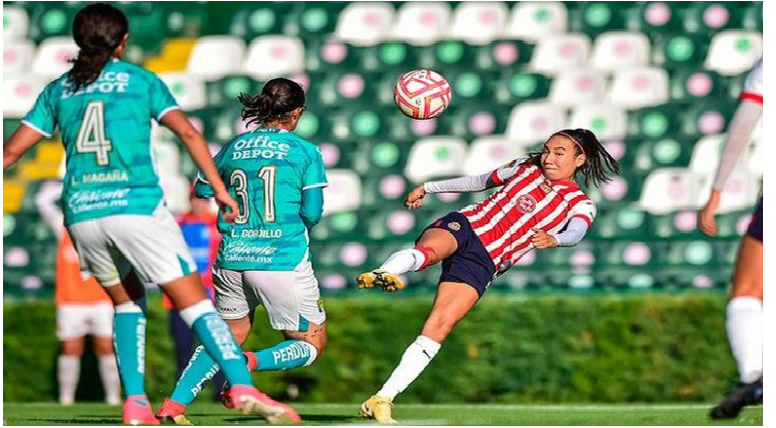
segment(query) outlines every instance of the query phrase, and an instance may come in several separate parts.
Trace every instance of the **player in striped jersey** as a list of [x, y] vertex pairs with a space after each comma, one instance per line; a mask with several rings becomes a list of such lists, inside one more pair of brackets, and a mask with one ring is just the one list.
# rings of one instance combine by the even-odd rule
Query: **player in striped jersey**
[[[711, 410], [710, 416], [715, 419], [735, 418], [745, 405], [763, 403], [763, 338], [762, 334], [763, 318], [763, 201], [761, 197], [747, 232], [742, 238], [732, 280], [731, 297], [727, 307], [727, 329], [729, 341], [738, 366], [740, 386], [726, 396], [722, 403]], [[753, 131], [762, 118], [763, 112], [763, 63], [762, 58], [748, 75], [740, 98], [741, 102], [729, 127], [724, 151], [721, 157], [707, 204], [699, 213], [699, 229], [709, 236], [715, 236], [718, 231], [715, 219], [722, 191], [735, 167], [747, 148]]]
[[512, 267], [524, 255], [531, 250], [575, 245], [585, 236], [596, 215], [596, 206], [581, 190], [575, 179], [581, 174], [586, 185], [598, 186], [608, 181], [610, 175], [619, 173], [619, 165], [589, 129], [562, 130], [552, 135], [543, 146], [542, 152], [517, 160], [486, 174], [425, 183], [410, 192], [405, 203], [410, 210], [420, 208], [427, 193], [454, 192], [475, 192], [496, 187], [502, 187], [483, 201], [447, 215], [427, 227], [413, 248], [396, 252], [378, 269], [360, 275], [357, 280], [359, 288], [380, 287], [387, 291], [396, 291], [404, 287], [400, 274], [424, 269], [442, 261], [442, 273], [432, 309], [420, 335], [406, 350], [399, 364], [381, 390], [361, 405], [361, 415], [384, 423], [393, 423], [391, 412], [394, 398], [415, 380], [438, 352], [442, 343], [457, 322], [464, 318], [486, 291], [492, 280]]

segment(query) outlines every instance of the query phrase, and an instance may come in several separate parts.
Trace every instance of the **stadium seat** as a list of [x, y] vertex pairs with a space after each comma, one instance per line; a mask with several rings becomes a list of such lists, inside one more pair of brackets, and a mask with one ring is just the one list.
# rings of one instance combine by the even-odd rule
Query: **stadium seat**
[[465, 71], [462, 71], [450, 73], [445, 76], [451, 86], [455, 99], [469, 103], [491, 99], [491, 85], [495, 78], [494, 74], [484, 71], [477, 72], [469, 70]]
[[703, 99], [707, 99], [723, 97], [727, 95], [725, 89], [725, 83], [719, 74], [713, 71], [692, 68], [694, 69], [677, 70], [672, 76], [671, 89], [671, 99], [684, 102], [694, 102]]
[[592, 68], [613, 72], [620, 71], [629, 68], [639, 68], [648, 66], [650, 57], [650, 41], [644, 33], [615, 31], [604, 33], [597, 37], [594, 44], [591, 61]]
[[474, 45], [483, 45], [488, 43], [495, 39], [502, 37], [504, 28], [507, 21], [508, 11], [506, 5], [502, 2], [487, 2], [463, 1], [455, 9], [452, 22], [447, 33], [448, 38], [461, 40]]
[[763, 2], [759, 1], [752, 1], [749, 5], [744, 12], [744, 15], [742, 21], [743, 27], [749, 30], [758, 31], [762, 33], [763, 29]]
[[8, 76], [3, 79], [3, 115], [4, 119], [13, 118], [23, 118], [33, 106], [38, 96], [45, 86], [43, 82], [36, 77], [28, 74], [24, 76]]
[[606, 91], [606, 85], [605, 76], [598, 71], [591, 69], [573, 69], [557, 73], [550, 89], [549, 101], [557, 105], [565, 107], [571, 107], [577, 105], [596, 103], [603, 99]]
[[212, 107], [229, 105], [237, 102], [238, 96], [242, 93], [247, 93], [253, 95], [257, 93], [259, 89], [254, 80], [246, 76], [230, 76], [206, 83], [207, 99], [208, 105]]
[[416, 67], [417, 61], [417, 50], [409, 44], [398, 42], [384, 42], [371, 47], [365, 47], [362, 52], [360, 69], [365, 72], [404, 73]]
[[685, 238], [690, 237], [698, 237], [702, 236], [698, 226], [698, 212], [694, 210], [683, 210], [673, 213], [657, 216], [652, 216], [652, 226], [650, 233], [656, 237], [663, 239], [669, 239], [679, 237]]
[[79, 49], [70, 37], [53, 37], [45, 40], [38, 48], [35, 58], [33, 62], [32, 71], [35, 75], [48, 79], [52, 79], [58, 77], [69, 70], [72, 66], [69, 60], [76, 57]]
[[523, 65], [529, 63], [533, 52], [534, 46], [525, 42], [517, 40], [500, 39], [478, 48], [476, 52], [475, 64], [476, 68], [483, 70], [505, 71], [505, 69]]
[[205, 107], [207, 101], [205, 85], [198, 77], [192, 74], [184, 73], [160, 73], [159, 77], [168, 87], [182, 109], [187, 110], [197, 110]]
[[692, 146], [685, 141], [670, 137], [657, 140], [647, 140], [640, 142], [635, 150], [635, 157], [633, 167], [636, 171], [646, 173], [656, 168], [673, 167], [682, 167], [688, 165], [690, 158], [690, 153]]
[[628, 134], [637, 137], [644, 136], [650, 138], [660, 138], [667, 135], [671, 135], [679, 131], [681, 123], [680, 112], [678, 108], [669, 104], [656, 107], [649, 107], [634, 111], [629, 114], [629, 123]]
[[460, 106], [440, 117], [440, 127], [442, 133], [463, 137], [468, 140], [482, 136], [497, 134], [501, 134], [505, 131], [507, 119], [505, 113], [505, 109], [495, 106], [490, 103], [478, 102], [480, 103], [469, 103]]
[[570, 21], [572, 32], [581, 32], [590, 36], [595, 37], [604, 32], [624, 28], [624, 18], [625, 12], [621, 2], [612, 2], [595, 1], [578, 4], [578, 8], [571, 13], [572, 17]]
[[334, 139], [338, 141], [347, 141], [356, 138], [381, 138], [386, 127], [384, 117], [378, 109], [371, 109], [366, 104], [359, 107], [361, 108], [353, 107], [348, 109], [335, 116], [331, 120], [331, 134]]
[[30, 38], [37, 42], [41, 42], [48, 38], [60, 36], [68, 36], [71, 31], [73, 17], [79, 7], [77, 4], [61, 2], [56, 3], [38, 4], [38, 7], [32, 8], [31, 21], [28, 34]]
[[668, 73], [662, 68], [654, 67], [652, 68], [636, 68], [615, 72], [608, 96], [609, 101], [621, 107], [628, 109], [636, 109], [640, 108], [660, 105], [669, 101], [669, 80]]
[[495, 135], [480, 137], [471, 142], [469, 152], [465, 160], [462, 171], [464, 175], [479, 175], [497, 168], [504, 165], [512, 160], [525, 155], [525, 148], [518, 143], [507, 139], [502, 136]]
[[699, 236], [699, 239], [672, 241], [667, 246], [667, 251], [661, 253], [660, 258], [669, 266], [680, 266], [684, 267], [691, 266], [699, 266], [710, 267], [718, 264], [718, 257], [715, 253], [713, 243]]
[[295, 133], [301, 137], [315, 142], [326, 141], [330, 135], [330, 129], [325, 110], [318, 108], [310, 108], [305, 113], [300, 120], [295, 131]]
[[[374, 240], [378, 241], [403, 239], [406, 240], [414, 240], [426, 225], [425, 223], [412, 212], [403, 207], [398, 207], [393, 209], [379, 209], [371, 214], [368, 221], [367, 236], [370, 240]], [[384, 260], [376, 260], [377, 264]]]
[[527, 145], [545, 141], [551, 134], [563, 128], [566, 122], [566, 112], [562, 107], [551, 103], [540, 101], [527, 101], [516, 106], [511, 112], [508, 123], [506, 133], [507, 138], [517, 141], [522, 144]]
[[670, 71], [677, 69], [694, 68], [706, 58], [706, 52], [708, 48], [708, 39], [705, 35], [684, 33], [678, 33], [676, 34], [660, 34], [654, 38], [657, 40], [652, 50], [652, 64], [655, 66], [663, 67]]
[[241, 70], [245, 53], [245, 44], [240, 38], [229, 36], [207, 36], [197, 39], [188, 61], [187, 72], [198, 76], [207, 81], [216, 80], [228, 75], [239, 74]]
[[324, 188], [324, 207], [323, 211], [325, 215], [331, 215], [339, 212], [357, 210], [361, 205], [361, 182], [359, 177], [353, 170], [337, 169], [327, 170], [328, 186]]
[[233, 13], [226, 16], [227, 20], [230, 15], [233, 17], [229, 31], [231, 35], [242, 38], [246, 40], [251, 40], [257, 37], [274, 34], [283, 34], [285, 16], [290, 13], [293, 5], [285, 2], [262, 2], [244, 6], [240, 5], [241, 9]]
[[29, 18], [27, 13], [24, 8], [12, 5], [3, 5], [3, 37], [4, 45], [13, 40], [22, 40], [27, 37], [29, 29]]
[[657, 1], [640, 2], [637, 6], [631, 8], [628, 14], [628, 28], [641, 31], [649, 35], [661, 33], [679, 31], [681, 24], [681, 14], [678, 8], [672, 7], [671, 2]]
[[600, 140], [623, 139], [627, 134], [627, 115], [625, 111], [617, 106], [609, 104], [598, 104], [593, 101], [588, 102], [582, 102], [579, 106], [572, 109], [567, 128], [584, 128], [593, 131]]
[[763, 49], [763, 37], [761, 33], [757, 32], [738, 30], [728, 30], [716, 34], [712, 39], [704, 65], [707, 69], [719, 72], [722, 76], [728, 76], [737, 75], [749, 71], [757, 62], [762, 57]]
[[295, 37], [284, 36], [280, 35], [276, 36], [271, 35], [258, 37], [252, 41], [249, 47], [244, 67], [244, 72], [259, 80], [267, 80], [280, 76], [305, 72], [305, 49], [301, 40]]
[[313, 242], [341, 239], [352, 239], [356, 236], [364, 236], [364, 230], [363, 221], [356, 211], [345, 211], [330, 215], [325, 215], [312, 231], [312, 238]]
[[690, 170], [683, 168], [661, 168], [653, 170], [647, 177], [638, 203], [639, 208], [654, 215], [662, 215], [681, 210], [698, 208], [697, 200], [702, 188], [702, 178]]
[[29, 73], [35, 53], [35, 44], [28, 40], [6, 40], [3, 45], [3, 76], [11, 76], [20, 75]]
[[514, 71], [507, 68], [504, 72], [494, 83], [494, 98], [500, 104], [511, 107], [523, 101], [545, 98], [549, 93], [550, 84], [551, 80], [542, 74], [518, 71]]
[[688, 32], [702, 32], [708, 34], [713, 33], [728, 28], [740, 28], [740, 17], [739, 8], [728, 2], [705, 2], [694, 2], [690, 4], [684, 15], [684, 29]]
[[397, 13], [396, 23], [391, 32], [394, 39], [420, 46], [427, 46], [432, 44], [443, 38], [447, 32], [452, 13], [450, 4], [443, 2], [407, 2], [400, 7]]
[[444, 75], [449, 71], [460, 70], [469, 70], [468, 64], [472, 64], [476, 56], [475, 48], [471, 45], [458, 41], [448, 40], [423, 48], [418, 56], [420, 67], [436, 70]]
[[306, 40], [323, 36], [332, 33], [335, 29], [337, 18], [346, 4], [345, 2], [312, 2], [305, 3], [302, 9], [297, 8], [298, 13], [292, 13], [287, 15], [285, 28], [290, 36], [296, 34]]
[[340, 13], [334, 34], [336, 40], [359, 46], [370, 46], [389, 38], [393, 26], [395, 10], [391, 4], [386, 2], [352, 2]]
[[407, 180], [402, 174], [402, 169], [399, 167], [390, 172], [390, 170], [376, 171], [372, 174], [366, 174], [363, 178], [363, 189], [362, 202], [364, 206], [373, 207], [402, 207], [404, 198], [414, 185]]
[[593, 227], [592, 231], [595, 237], [609, 239], [613, 238], [634, 239], [641, 239], [650, 228], [650, 224], [653, 217], [649, 215], [644, 211], [634, 207], [626, 207], [619, 209], [600, 209]]
[[306, 58], [306, 68], [308, 72], [323, 72], [328, 73], [336, 71], [344, 72], [353, 71], [357, 68], [360, 60], [361, 53], [363, 48], [352, 46], [340, 41], [329, 40], [322, 43], [314, 41], [307, 41]]
[[412, 146], [404, 172], [406, 177], [413, 183], [420, 183], [429, 179], [456, 176], [461, 174], [465, 160], [467, 148], [466, 142], [462, 139], [440, 136], [420, 139]]
[[505, 36], [511, 38], [521, 39], [533, 42], [538, 42], [544, 38], [550, 36], [566, 33], [568, 20], [566, 6], [561, 2], [527, 2], [519, 2], [513, 7], [509, 22], [507, 24]]
[[549, 36], [540, 40], [536, 47], [529, 67], [534, 71], [549, 74], [556, 74], [563, 71], [576, 69], [586, 65], [591, 45], [590, 39], [586, 35], [578, 34], [566, 34], [562, 35]]

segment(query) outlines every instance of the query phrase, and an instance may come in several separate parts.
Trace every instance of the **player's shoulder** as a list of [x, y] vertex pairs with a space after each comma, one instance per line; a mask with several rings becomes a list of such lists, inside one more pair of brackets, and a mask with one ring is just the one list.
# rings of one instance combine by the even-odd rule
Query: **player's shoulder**
[[159, 76], [155, 72], [148, 70], [141, 66], [133, 63], [121, 60], [114, 60], [113, 66], [119, 71], [128, 73], [132, 76], [139, 76], [143, 80], [148, 82], [152, 82], [158, 80]]
[[291, 132], [287, 132], [282, 134], [286, 142], [294, 147], [300, 148], [307, 156], [320, 155], [321, 153], [319, 146]]

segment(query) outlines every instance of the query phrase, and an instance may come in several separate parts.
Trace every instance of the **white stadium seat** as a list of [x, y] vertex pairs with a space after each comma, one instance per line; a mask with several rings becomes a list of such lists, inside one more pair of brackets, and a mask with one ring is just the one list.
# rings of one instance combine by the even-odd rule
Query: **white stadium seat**
[[747, 72], [753, 67], [762, 56], [763, 50], [763, 37], [761, 33], [741, 30], [727, 30], [719, 33], [714, 36], [708, 51], [706, 60], [704, 65], [706, 69], [713, 70], [725, 76], [732, 76]]
[[506, 137], [522, 144], [527, 145], [543, 142], [553, 133], [561, 129], [566, 124], [566, 112], [563, 107], [550, 103], [542, 101], [521, 102], [518, 106], [514, 107], [510, 115], [506, 131]]
[[615, 73], [608, 97], [609, 101], [617, 105], [627, 109], [636, 109], [644, 107], [660, 105], [668, 102], [669, 98], [669, 77], [665, 69], [656, 67], [650, 68], [628, 69]]
[[334, 35], [334, 39], [355, 45], [364, 46], [372, 46], [390, 37], [393, 24], [395, 11], [393, 6], [386, 2], [356, 2], [348, 4], [339, 16]]
[[159, 73], [160, 79], [167, 85], [178, 104], [184, 110], [195, 110], [203, 108], [207, 105], [206, 100], [206, 92], [204, 82], [197, 76], [187, 73]]
[[72, 64], [68, 61], [77, 57], [79, 49], [71, 37], [52, 37], [43, 41], [38, 48], [33, 64], [32, 69], [33, 73], [43, 78], [50, 79], [56, 78], [68, 71], [72, 68]]
[[45, 87], [45, 83], [35, 76], [27, 75], [23, 76], [4, 77], [3, 82], [3, 118], [23, 118], [33, 106], [38, 96]]
[[26, 12], [22, 7], [3, 4], [3, 37], [4, 43], [11, 40], [25, 39], [27, 37], [29, 28], [29, 18]]
[[589, 69], [572, 69], [558, 73], [552, 84], [549, 95], [549, 99], [552, 103], [566, 107], [570, 107], [581, 104], [599, 103], [604, 98], [606, 91], [606, 84], [605, 77], [600, 71]]
[[567, 32], [568, 14], [565, 5], [561, 2], [518, 2], [514, 7], [512, 11], [510, 20], [507, 27], [505, 36], [509, 38], [523, 39], [532, 42], [537, 42], [548, 36], [559, 34], [563, 34]]
[[180, 215], [185, 213], [189, 210], [190, 206], [189, 198], [191, 185], [188, 179], [182, 175], [175, 173], [160, 173], [159, 178], [160, 184], [162, 188], [165, 201], [169, 209], [176, 215]]
[[586, 35], [578, 34], [566, 34], [562, 35], [549, 36], [538, 41], [530, 63], [530, 68], [535, 71], [550, 74], [555, 74], [566, 70], [570, 70], [583, 67], [587, 65], [591, 44], [590, 40]]
[[494, 135], [492, 136], [480, 137], [472, 142], [462, 170], [464, 175], [479, 175], [497, 168], [517, 158], [525, 155], [525, 149], [520, 143], [508, 139], [503, 136]]
[[609, 104], [588, 104], [578, 106], [572, 110], [569, 122], [567, 127], [572, 129], [581, 128], [589, 129], [595, 133], [599, 140], [607, 140], [620, 139], [625, 137], [627, 133], [627, 113], [619, 107]]
[[304, 72], [305, 68], [305, 50], [303, 42], [297, 37], [277, 35], [269, 35], [255, 38], [250, 44], [244, 67], [245, 72], [258, 80], [262, 80]]
[[599, 70], [604, 70], [613, 72], [635, 67], [645, 67], [649, 65], [650, 51], [650, 42], [648, 38], [645, 34], [636, 32], [616, 31], [601, 34], [596, 39], [594, 44], [591, 62], [592, 67]]
[[234, 74], [240, 74], [243, 63], [246, 49], [244, 41], [240, 38], [231, 36], [205, 36], [197, 39], [190, 56], [187, 67], [188, 72], [199, 76], [207, 81], [216, 80], [224, 76]]
[[10, 76], [30, 73], [33, 60], [35, 54], [35, 47], [34, 42], [27, 40], [4, 41], [3, 48], [3, 76]]
[[323, 189], [324, 197], [324, 206], [323, 211], [325, 215], [329, 215], [340, 212], [357, 210], [361, 205], [361, 198], [362, 192], [360, 179], [358, 175], [355, 171], [346, 169], [329, 169], [326, 174], [329, 185]]
[[682, 210], [693, 209], [697, 207], [697, 198], [702, 186], [703, 179], [687, 168], [660, 168], [652, 171], [645, 180], [637, 207], [654, 215], [662, 215]]
[[502, 2], [486, 2], [464, 1], [457, 6], [454, 13], [453, 21], [448, 32], [449, 38], [459, 39], [475, 45], [487, 44], [493, 40], [502, 37], [504, 28], [507, 21], [508, 10], [506, 4]]
[[401, 6], [398, 12], [396, 23], [392, 31], [393, 38], [416, 45], [424, 46], [432, 44], [441, 39], [446, 33], [452, 14], [452, 10], [449, 4], [444, 2], [408, 2]]
[[420, 139], [412, 146], [405, 169], [405, 175], [410, 181], [419, 183], [431, 178], [448, 177], [461, 175], [467, 151], [467, 144], [463, 139], [445, 136], [438, 136]]

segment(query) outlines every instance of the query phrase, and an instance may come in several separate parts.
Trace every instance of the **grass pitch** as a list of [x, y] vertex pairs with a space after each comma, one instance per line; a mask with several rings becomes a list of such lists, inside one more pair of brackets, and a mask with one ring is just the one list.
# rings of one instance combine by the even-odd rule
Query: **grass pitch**
[[[763, 407], [746, 408], [737, 419], [719, 422], [709, 419], [707, 415], [711, 405], [684, 404], [642, 405], [512, 405], [490, 404], [453, 404], [437, 405], [397, 404], [394, 410], [394, 417], [403, 425], [763, 425]], [[120, 407], [100, 404], [77, 404], [73, 406], [63, 407], [53, 403], [4, 403], [3, 425], [120, 425]], [[307, 425], [361, 425], [374, 423], [357, 416], [358, 404], [294, 404]], [[196, 403], [189, 411], [189, 419], [197, 425], [264, 425], [264, 420], [235, 414], [214, 403]]]

